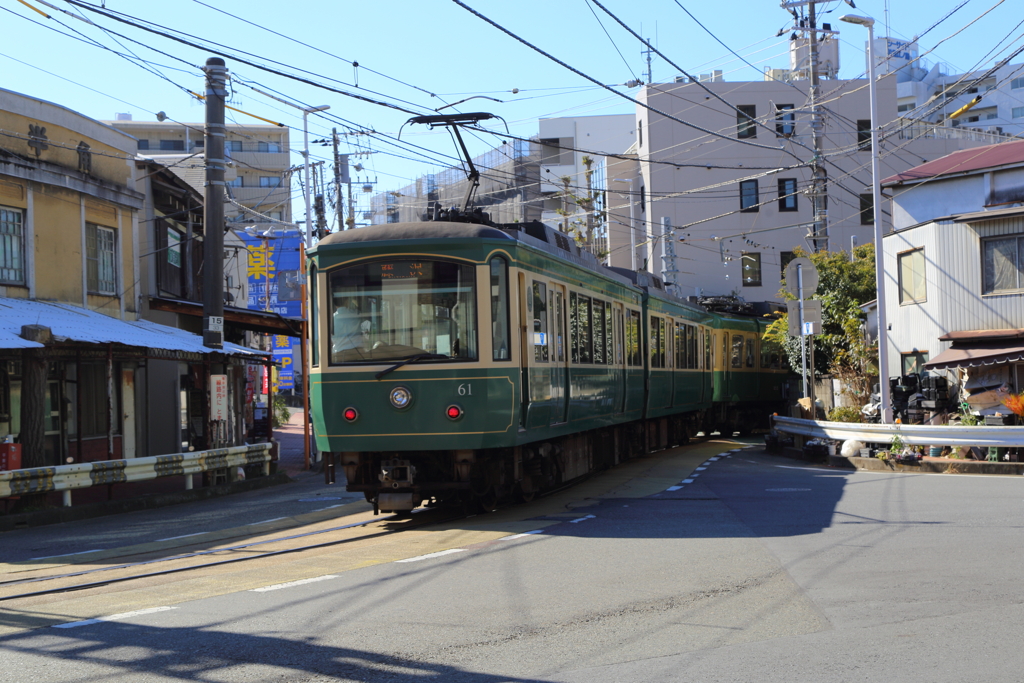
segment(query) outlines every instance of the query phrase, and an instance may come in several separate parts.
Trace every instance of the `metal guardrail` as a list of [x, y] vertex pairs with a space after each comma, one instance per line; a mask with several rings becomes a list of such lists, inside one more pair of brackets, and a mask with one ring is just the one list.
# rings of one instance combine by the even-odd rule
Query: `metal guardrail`
[[[63, 506], [71, 507], [71, 490], [99, 485], [142, 481], [168, 476], [187, 475], [262, 463], [263, 474], [268, 476], [272, 445], [268, 443], [202, 451], [117, 460], [101, 461], [61, 466], [0, 471], [0, 499], [22, 495], [63, 491]], [[185, 481], [185, 489], [192, 489], [192, 479], [189, 475]]]
[[821, 421], [775, 416], [773, 420], [773, 427], [778, 432], [814, 438], [825, 438], [842, 441], [852, 439], [867, 443], [889, 444], [898, 433], [903, 443], [910, 445], [1001, 447], [1024, 445], [1024, 426], [951, 426], [870, 424]]

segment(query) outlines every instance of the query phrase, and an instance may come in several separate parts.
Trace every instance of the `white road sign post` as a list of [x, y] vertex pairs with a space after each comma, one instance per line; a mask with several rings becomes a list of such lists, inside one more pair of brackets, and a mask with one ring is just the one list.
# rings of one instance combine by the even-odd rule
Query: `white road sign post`
[[[791, 336], [799, 336], [801, 341], [803, 395], [811, 399], [812, 417], [814, 413], [813, 374], [813, 335], [821, 331], [821, 300], [809, 300], [805, 298], [813, 295], [817, 288], [819, 280], [818, 273], [810, 259], [803, 257], [792, 259], [786, 268], [787, 291], [797, 298], [798, 316], [789, 315], [789, 332]], [[808, 379], [807, 344], [807, 337], [811, 337], [811, 354], [810, 383]]]

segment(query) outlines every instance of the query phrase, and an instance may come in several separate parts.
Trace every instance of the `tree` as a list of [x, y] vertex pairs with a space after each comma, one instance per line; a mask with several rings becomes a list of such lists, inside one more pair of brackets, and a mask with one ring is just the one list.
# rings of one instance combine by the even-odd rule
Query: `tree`
[[[808, 253], [798, 248], [793, 256], [809, 258], [818, 270], [819, 282], [817, 291], [812, 298], [820, 300], [822, 307], [822, 333], [815, 336], [815, 373], [831, 374], [842, 381], [844, 392], [863, 405], [869, 399], [871, 387], [877, 375], [877, 347], [867, 345], [862, 328], [865, 316], [860, 306], [876, 297], [874, 244], [866, 244], [854, 249], [852, 256], [846, 251]], [[788, 335], [788, 316], [784, 315], [769, 326], [764, 336], [764, 341], [784, 348], [793, 368], [801, 367], [800, 339]], [[796, 298], [784, 290], [780, 294], [791, 302]]]

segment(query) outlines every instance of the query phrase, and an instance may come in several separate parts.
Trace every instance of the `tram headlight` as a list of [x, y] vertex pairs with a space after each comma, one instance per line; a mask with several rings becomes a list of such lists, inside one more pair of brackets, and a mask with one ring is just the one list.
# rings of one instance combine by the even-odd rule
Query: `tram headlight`
[[397, 409], [405, 409], [411, 404], [412, 398], [411, 392], [407, 387], [401, 386], [396, 386], [390, 391], [389, 398], [391, 405]]

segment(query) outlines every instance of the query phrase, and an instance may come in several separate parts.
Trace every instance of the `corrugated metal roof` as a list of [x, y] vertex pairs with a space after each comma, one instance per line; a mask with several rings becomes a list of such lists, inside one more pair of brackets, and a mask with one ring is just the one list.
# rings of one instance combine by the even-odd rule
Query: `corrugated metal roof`
[[959, 174], [995, 167], [1024, 163], [1024, 141], [1014, 141], [957, 151], [882, 180], [881, 186], [895, 185], [944, 175]]
[[136, 347], [169, 351], [178, 351], [205, 354], [217, 352], [229, 355], [265, 355], [258, 351], [225, 342], [223, 351], [204, 346], [202, 337], [187, 331], [142, 320], [132, 322], [119, 320], [103, 314], [68, 304], [9, 298], [0, 298], [0, 348], [30, 348], [42, 346], [20, 338], [22, 325], [41, 325], [49, 328], [57, 341], [70, 341], [90, 343], [115, 343]]

